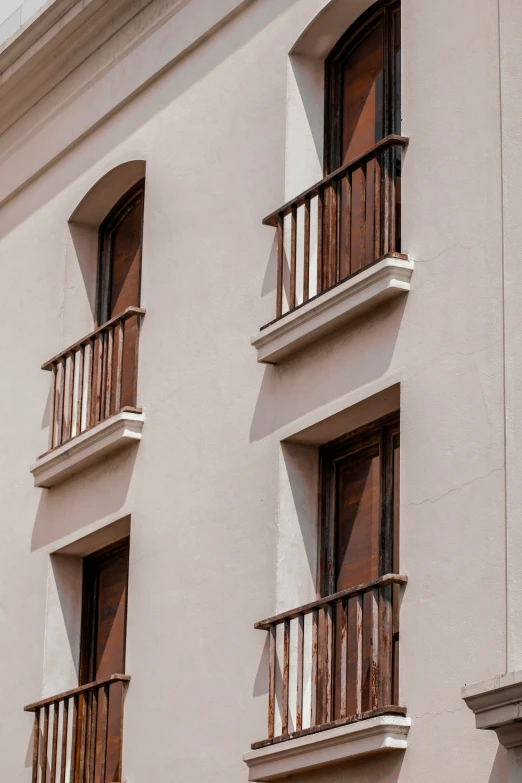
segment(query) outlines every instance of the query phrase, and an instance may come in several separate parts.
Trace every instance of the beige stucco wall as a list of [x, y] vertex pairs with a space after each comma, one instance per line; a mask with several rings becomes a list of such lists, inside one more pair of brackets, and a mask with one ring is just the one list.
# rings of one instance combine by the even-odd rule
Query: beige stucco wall
[[[4, 296], [0, 317], [2, 448], [0, 455], [1, 546], [0, 553], [1, 693], [6, 717], [0, 736], [1, 780], [29, 780], [31, 721], [21, 708], [41, 695], [73, 685], [77, 630], [72, 595], [77, 574], [72, 562], [66, 579], [49, 555], [130, 513], [131, 541], [127, 668], [132, 677], [126, 706], [124, 768], [129, 783], [161, 779], [247, 781], [242, 752], [266, 733], [266, 649], [253, 622], [314, 595], [314, 510], [307, 515], [307, 498], [313, 498], [314, 448], [280, 443], [390, 386], [401, 384], [401, 566], [410, 577], [401, 610], [401, 698], [413, 720], [406, 754], [301, 776], [303, 781], [505, 783], [504, 759], [495, 736], [475, 731], [473, 717], [459, 697], [461, 686], [521, 665], [519, 554], [521, 368], [518, 326], [520, 177], [519, 62], [520, 11], [513, 0], [501, 0], [502, 81], [499, 72], [499, 9], [493, 0], [403, 0], [403, 132], [411, 138], [403, 169], [403, 245], [416, 263], [411, 293], [311, 347], [279, 367], [257, 365], [249, 339], [275, 312], [274, 230], [261, 226], [261, 217], [317, 177], [321, 49], [300, 38], [323, 8], [351, 16], [350, 2], [319, 0], [192, 0], [162, 18], [169, 3], [154, 2], [0, 137], [0, 258]], [[140, 344], [139, 400], [147, 416], [141, 445], [48, 491], [33, 488], [28, 465], [47, 448], [49, 377], [39, 365], [90, 329], [92, 316], [86, 284], [67, 222], [84, 195], [108, 171], [128, 159], [147, 162], [142, 297], [147, 311]], [[302, 151], [302, 165], [292, 143], [294, 133]], [[500, 86], [506, 91], [501, 122]]]

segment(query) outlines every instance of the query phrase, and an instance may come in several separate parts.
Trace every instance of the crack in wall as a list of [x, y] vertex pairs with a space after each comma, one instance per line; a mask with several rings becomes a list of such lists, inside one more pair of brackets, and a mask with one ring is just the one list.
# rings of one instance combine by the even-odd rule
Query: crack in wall
[[456, 487], [452, 488], [441, 495], [433, 499], [431, 498], [427, 498], [421, 501], [416, 501], [406, 504], [406, 507], [415, 506], [420, 506], [426, 503], [436, 504], [436, 503], [445, 497], [464, 488], [472, 485], [478, 481], [487, 479], [489, 477], [494, 473], [499, 472], [503, 472], [503, 468], [496, 468], [482, 476], [478, 476], [467, 482], [465, 482]]

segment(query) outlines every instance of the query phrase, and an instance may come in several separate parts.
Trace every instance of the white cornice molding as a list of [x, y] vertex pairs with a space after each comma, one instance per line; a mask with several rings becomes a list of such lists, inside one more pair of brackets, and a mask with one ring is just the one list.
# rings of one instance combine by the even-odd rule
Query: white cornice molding
[[462, 687], [462, 698], [475, 714], [476, 728], [495, 731], [501, 744], [510, 749], [522, 746], [522, 670], [499, 676], [487, 681], [472, 684]]
[[92, 464], [99, 461], [114, 452], [135, 444], [140, 441], [144, 422], [144, 417], [143, 413], [129, 411], [124, 410], [79, 435], [57, 448], [41, 456], [31, 465], [30, 470], [34, 478], [34, 486], [49, 488], [58, 484]]
[[271, 781], [364, 757], [386, 753], [406, 750], [408, 734], [411, 723], [410, 718], [394, 715], [385, 715], [284, 741], [245, 753], [243, 759], [249, 769], [249, 781]]
[[[0, 206], [113, 113], [125, 105], [147, 85], [223, 26], [253, 0], [54, 0], [0, 48]], [[104, 63], [96, 65], [88, 75], [77, 78], [79, 68], [95, 51], [98, 61], [101, 48], [107, 42], [114, 50]], [[65, 109], [74, 114], [74, 124], [63, 119]], [[103, 81], [111, 80], [111, 88], [103, 90]], [[53, 89], [59, 88], [54, 98]]]

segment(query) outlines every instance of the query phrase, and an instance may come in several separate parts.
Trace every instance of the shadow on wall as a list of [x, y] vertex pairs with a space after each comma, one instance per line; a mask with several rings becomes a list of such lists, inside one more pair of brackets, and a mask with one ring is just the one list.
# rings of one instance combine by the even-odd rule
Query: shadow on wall
[[[267, 365], [264, 371], [250, 430], [250, 442], [260, 440], [292, 422], [296, 421], [310, 411], [316, 410], [356, 389], [361, 388], [384, 375], [390, 367], [396, 344], [406, 303], [404, 298], [393, 301], [377, 310], [370, 321], [365, 317], [352, 322], [346, 327], [306, 348], [291, 359], [279, 365]], [[307, 369], [314, 366], [314, 383], [308, 382]], [[343, 361], [339, 361], [338, 344], [344, 342]]]
[[31, 542], [31, 551], [37, 550], [76, 533], [86, 527], [118, 513], [125, 505], [137, 455], [137, 445], [112, 456], [58, 485], [42, 492], [34, 524]]

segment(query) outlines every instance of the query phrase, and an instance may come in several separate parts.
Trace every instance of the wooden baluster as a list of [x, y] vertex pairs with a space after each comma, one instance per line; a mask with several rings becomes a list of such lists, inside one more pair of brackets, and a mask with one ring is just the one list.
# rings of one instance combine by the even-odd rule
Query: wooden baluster
[[56, 401], [57, 405], [56, 412], [56, 432], [55, 445], [57, 446], [61, 445], [62, 441], [64, 410], [65, 399], [64, 401], [65, 391], [65, 358], [63, 357], [59, 360], [58, 369], [58, 375]]
[[78, 351], [78, 376], [77, 389], [76, 412], [76, 427], [75, 434], [77, 435], [82, 432], [83, 399], [84, 373], [85, 349], [85, 345], [81, 345]]
[[47, 703], [44, 707], [44, 719], [42, 743], [42, 764], [41, 783], [47, 783], [48, 778], [47, 774], [48, 752], [49, 717], [49, 706]]
[[84, 691], [81, 695], [81, 716], [80, 723], [81, 727], [80, 736], [79, 759], [79, 774], [77, 783], [84, 783], [85, 776], [86, 754], [87, 725], [88, 715], [88, 707], [87, 703], [88, 699], [88, 692]]
[[392, 147], [389, 151], [390, 169], [390, 248], [390, 252], [397, 252], [396, 225], [396, 148]]
[[121, 406], [123, 370], [124, 334], [124, 322], [122, 318], [118, 322], [118, 337], [117, 360], [116, 388], [115, 397], [115, 414], [120, 410]]
[[71, 738], [70, 776], [69, 783], [76, 783], [76, 769], [77, 761], [78, 739], [78, 724], [79, 706], [80, 698], [79, 694], [75, 694], [73, 698], [73, 711], [72, 715]]
[[58, 737], [59, 715], [59, 702], [53, 702], [53, 720], [52, 739], [51, 768], [51, 783], [56, 783], [57, 761]]
[[290, 625], [290, 621], [287, 617], [283, 622], [283, 661], [282, 684], [282, 735], [288, 734], [289, 726], [289, 647]]
[[60, 783], [65, 783], [66, 779], [67, 749], [68, 729], [68, 723], [69, 719], [68, 715], [69, 705], [69, 699], [65, 697], [62, 707], [62, 726], [61, 749], [60, 772]]
[[271, 624], [269, 632], [269, 682], [268, 695], [269, 699], [268, 710], [268, 738], [272, 739], [274, 736], [275, 710], [275, 690], [276, 668], [276, 637], [277, 625]]
[[276, 317], [279, 318], [282, 314], [283, 292], [284, 251], [284, 215], [280, 213], [278, 216], [277, 239], [277, 282], [276, 305]]
[[304, 655], [304, 614], [299, 614], [297, 618], [297, 673], [296, 696], [296, 730], [299, 731], [302, 729], [303, 698], [303, 685]]
[[341, 257], [342, 253], [341, 244], [341, 221], [342, 199], [342, 186], [343, 178], [336, 178], [333, 184], [334, 186], [335, 199], [334, 226], [334, 234], [335, 246], [333, 250], [333, 255], [334, 255], [332, 268], [335, 273], [332, 282], [332, 284], [338, 283], [341, 279]]
[[356, 706], [357, 714], [362, 713], [362, 690], [363, 680], [362, 676], [363, 672], [363, 632], [362, 622], [363, 614], [362, 610], [363, 604], [363, 595], [357, 595], [355, 600], [356, 618], [356, 693]]
[[113, 347], [113, 342], [114, 328], [109, 326], [107, 334], [106, 380], [105, 389], [105, 411], [104, 415], [107, 419], [111, 414], [112, 388]]
[[381, 248], [381, 156], [378, 151], [375, 158], [374, 181], [374, 261], [382, 256]]
[[399, 644], [399, 607], [400, 587], [398, 583], [391, 586], [391, 613], [392, 617], [391, 628], [391, 648], [392, 670], [392, 681], [391, 692], [392, 704], [399, 705], [399, 655], [400, 651]]
[[32, 783], [37, 783], [38, 779], [39, 750], [40, 736], [40, 708], [36, 708], [34, 714], [33, 741], [33, 754], [32, 777]]
[[341, 622], [340, 631], [340, 718], [345, 718], [347, 715], [347, 673], [348, 651], [348, 600], [344, 599], [340, 603]]
[[295, 204], [292, 206], [291, 217], [291, 255], [290, 278], [289, 310], [293, 310], [297, 304], [296, 299], [296, 260], [297, 238], [297, 208]]
[[103, 685], [101, 705], [101, 735], [100, 754], [99, 779], [100, 783], [105, 783], [105, 775], [107, 755], [108, 726], [109, 704], [109, 686], [107, 683]]
[[392, 633], [392, 593], [393, 587], [390, 585], [383, 588], [379, 591], [379, 678], [380, 682], [379, 697], [379, 706], [383, 707], [392, 704], [392, 646], [393, 642]]
[[90, 691], [91, 697], [91, 717], [88, 728], [89, 732], [88, 774], [87, 779], [88, 783], [94, 783], [95, 777], [94, 779], [96, 756], [96, 747], [98, 706], [98, 688], [94, 688]]
[[103, 364], [103, 350], [104, 336], [102, 331], [95, 336], [95, 348], [94, 352], [95, 362], [94, 372], [95, 378], [95, 382], [93, 391], [94, 399], [94, 413], [93, 424], [96, 425], [101, 421], [101, 406], [102, 386]]
[[54, 448], [56, 444], [56, 424], [57, 402], [56, 396], [57, 394], [57, 362], [52, 362], [52, 385], [51, 398], [52, 402], [50, 430], [49, 435], [49, 448], [50, 450]]
[[367, 213], [366, 202], [367, 174], [367, 165], [365, 162], [361, 165], [360, 206], [360, 262], [359, 269], [363, 268], [366, 264], [366, 232], [367, 228], [366, 211]]
[[318, 190], [318, 207], [317, 244], [317, 292], [318, 294], [322, 292], [324, 287], [323, 282], [324, 250], [324, 243], [323, 239], [324, 233], [324, 187], [320, 187]]
[[344, 260], [344, 277], [348, 277], [352, 271], [352, 255], [351, 251], [352, 241], [352, 173], [351, 170], [346, 173], [345, 184], [346, 182], [346, 197], [345, 222], [345, 237]]
[[102, 421], [105, 419], [106, 391], [108, 364], [108, 335], [109, 329], [100, 332], [100, 336], [102, 347], [101, 372], [100, 397], [100, 407], [99, 420]]
[[333, 608], [331, 604], [327, 604], [324, 609], [324, 617], [326, 637], [326, 643], [324, 660], [325, 672], [325, 709], [324, 722], [329, 724], [333, 719], [333, 675], [334, 631]]
[[304, 243], [303, 247], [304, 259], [303, 282], [303, 302], [307, 302], [309, 298], [309, 271], [310, 249], [310, 195], [305, 197], [304, 208]]
[[94, 393], [93, 395], [94, 377], [94, 366], [95, 344], [95, 340], [93, 336], [89, 341], [89, 362], [87, 382], [86, 416], [85, 428], [87, 429], [92, 425], [93, 421]]
[[383, 255], [387, 255], [390, 251], [392, 247], [391, 244], [391, 197], [390, 166], [390, 154], [388, 149], [384, 153], [384, 190], [383, 221]]
[[371, 645], [371, 653], [370, 686], [370, 709], [376, 709], [379, 705], [379, 608], [379, 591], [376, 589], [371, 591], [371, 626], [372, 630]]
[[91, 754], [92, 732], [92, 721], [93, 691], [89, 689], [86, 693], [87, 708], [86, 727], [85, 759], [85, 783], [92, 783], [90, 776], [90, 762]]
[[75, 351], [72, 351], [70, 356], [69, 369], [68, 414], [67, 430], [66, 435], [66, 440], [70, 440], [73, 436], [73, 427], [74, 399], [74, 392], [76, 355]]
[[68, 356], [64, 355], [62, 358], [63, 368], [63, 392], [62, 415], [62, 420], [61, 443], [65, 443], [69, 439], [68, 434], [69, 424], [68, 419], [70, 407], [70, 400], [69, 396], [70, 392], [70, 372], [67, 372], [68, 364], [70, 368], [70, 362], [68, 363]]
[[318, 686], [319, 688], [318, 671], [319, 641], [319, 619], [318, 610], [314, 609], [312, 613], [311, 637], [312, 645], [311, 681], [311, 704], [310, 727], [316, 727], [318, 719]]

